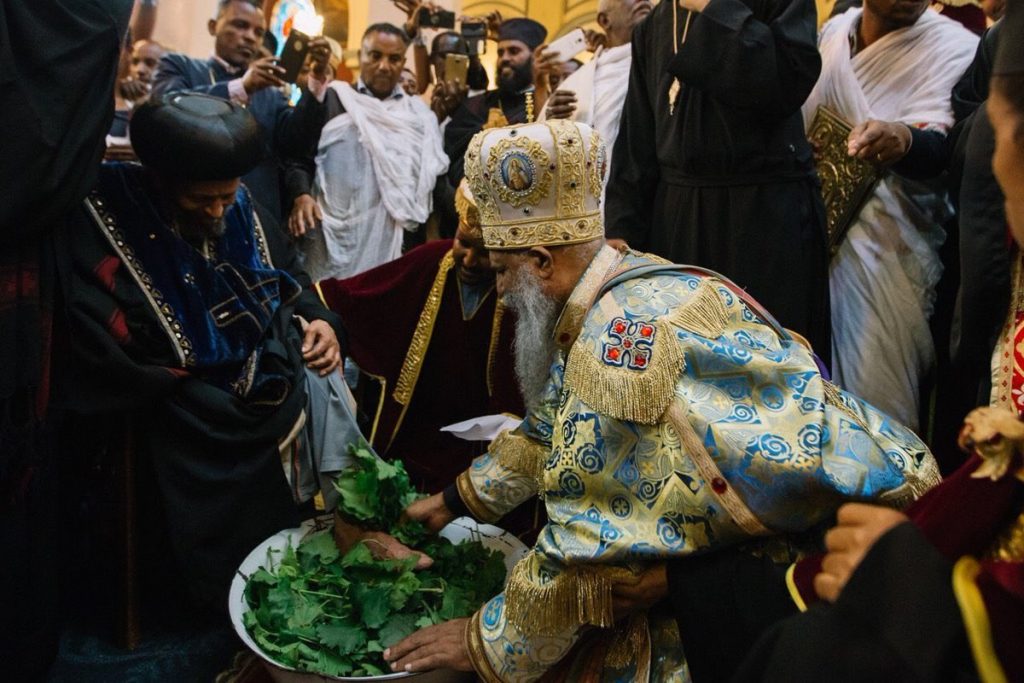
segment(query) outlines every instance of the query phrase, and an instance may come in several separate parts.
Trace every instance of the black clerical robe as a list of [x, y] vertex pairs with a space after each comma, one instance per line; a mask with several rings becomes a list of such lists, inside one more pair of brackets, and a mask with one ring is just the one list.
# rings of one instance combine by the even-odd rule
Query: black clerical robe
[[135, 497], [162, 522], [144, 527], [138, 540], [146, 548], [160, 548], [155, 566], [145, 566], [140, 573], [163, 570], [207, 607], [223, 612], [233, 571], [252, 548], [274, 532], [296, 525], [309, 513], [295, 504], [282, 465], [279, 443], [290, 432], [306, 405], [306, 376], [300, 349], [302, 338], [292, 316], [328, 321], [342, 340], [341, 320], [322, 305], [283, 234], [269, 224], [269, 211], [257, 216], [244, 185], [225, 217], [225, 234], [208, 242], [204, 252], [182, 240], [163, 216], [159, 195], [142, 167], [136, 164], [104, 164], [98, 187], [73, 223], [56, 239], [62, 292], [67, 309], [71, 357], [65, 400], [77, 414], [133, 418], [139, 470], [152, 471], [156, 487], [142, 490]]
[[[816, 12], [813, 0], [711, 0], [704, 11], [689, 18], [684, 9], [673, 22], [673, 2], [662, 2], [634, 32], [630, 82], [607, 189], [607, 236], [625, 239], [632, 247], [657, 254], [677, 263], [689, 263], [721, 272], [748, 290], [787, 327], [805, 335], [822, 358], [830, 354], [830, 326], [824, 212], [810, 147], [805, 137], [800, 108], [816, 82], [821, 64], [816, 44]], [[681, 86], [673, 109], [669, 99], [674, 78]]]

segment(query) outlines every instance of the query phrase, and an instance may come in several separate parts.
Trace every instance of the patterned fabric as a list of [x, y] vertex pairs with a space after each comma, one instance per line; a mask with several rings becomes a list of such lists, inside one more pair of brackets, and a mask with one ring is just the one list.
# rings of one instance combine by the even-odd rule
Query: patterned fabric
[[1022, 253], [1015, 249], [1011, 278], [1012, 286], [1009, 311], [992, 357], [992, 384], [990, 405], [1005, 408], [1024, 415], [1024, 267], [1022, 267]]
[[[551, 371], [548, 399], [517, 431], [549, 448], [541, 482], [503, 463], [501, 448], [482, 457], [461, 477], [460, 491], [496, 516], [519, 503], [540, 486], [550, 518], [534, 549], [514, 570], [505, 593], [491, 600], [479, 614], [480, 639], [490, 667], [504, 681], [534, 680], [557, 661], [593, 626], [612, 627], [610, 584], [627, 569], [749, 541], [805, 532], [826, 521], [842, 503], [851, 500], [881, 500], [904, 505], [939, 481], [935, 462], [919, 438], [863, 402], [825, 383], [809, 350], [759, 318], [726, 281], [705, 275], [664, 268], [635, 279], [616, 279], [606, 291], [599, 287], [571, 352], [559, 355]], [[651, 396], [660, 419], [647, 423], [613, 417], [593, 403], [616, 404], [629, 390], [613, 395], [600, 395], [601, 380], [574, 384], [575, 366], [587, 357], [617, 373], [628, 372], [642, 382], [661, 372], [676, 352], [686, 361], [671, 376], [665, 399], [656, 382]], [[684, 680], [686, 675], [679, 638], [652, 638], [649, 655], [632, 647], [634, 680], [645, 680], [650, 658], [679, 663], [670, 671], [661, 670], [659, 680]], [[703, 292], [711, 285], [726, 323], [718, 337], [709, 339], [683, 325], [694, 318], [691, 304], [708, 308]], [[655, 263], [639, 254], [629, 254], [617, 272]], [[618, 680], [611, 662], [611, 646], [603, 680]]]

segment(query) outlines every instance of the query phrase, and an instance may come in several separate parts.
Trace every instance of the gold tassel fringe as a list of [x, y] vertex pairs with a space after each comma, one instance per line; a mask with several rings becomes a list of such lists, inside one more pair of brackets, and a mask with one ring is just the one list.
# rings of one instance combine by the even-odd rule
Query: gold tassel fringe
[[660, 321], [656, 323], [660, 338], [655, 343], [651, 361], [647, 369], [641, 371], [608, 366], [596, 357], [593, 350], [578, 341], [571, 349], [565, 371], [565, 386], [593, 409], [617, 419], [646, 424], [656, 424], [673, 398], [675, 386], [685, 365], [685, 358], [671, 327]]
[[640, 612], [632, 615], [627, 623], [614, 629], [610, 635], [612, 640], [605, 657], [605, 665], [612, 669], [623, 669], [638, 659], [646, 652], [650, 651], [650, 637], [648, 621], [646, 613]]
[[521, 434], [509, 431], [501, 434], [491, 443], [490, 452], [495, 458], [499, 464], [508, 469], [527, 476], [539, 482], [542, 478], [546, 461], [550, 451], [547, 447]]
[[508, 620], [524, 635], [556, 635], [574, 631], [582, 625], [591, 625], [606, 628], [615, 625], [612, 607], [612, 587], [614, 582], [634, 575], [624, 568], [605, 566], [575, 566], [566, 570], [547, 583], [540, 585], [531, 578], [533, 563], [540, 561], [535, 553], [531, 553], [518, 562], [510, 574], [505, 590], [505, 596]]
[[669, 321], [675, 325], [706, 338], [711, 339], [716, 339], [721, 336], [728, 324], [728, 313], [722, 300], [713, 283], [708, 280], [703, 280], [698, 287], [689, 301], [670, 315]]

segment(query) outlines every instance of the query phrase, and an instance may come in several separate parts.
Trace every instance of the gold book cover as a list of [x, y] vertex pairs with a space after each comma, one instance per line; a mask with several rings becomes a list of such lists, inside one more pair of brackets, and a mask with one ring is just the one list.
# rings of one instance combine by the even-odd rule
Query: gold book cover
[[882, 170], [869, 162], [849, 156], [847, 141], [853, 126], [828, 107], [818, 106], [807, 137], [818, 150], [817, 169], [822, 185], [822, 192], [827, 215], [827, 234], [830, 254], [834, 254], [844, 238], [847, 231], [883, 174]]

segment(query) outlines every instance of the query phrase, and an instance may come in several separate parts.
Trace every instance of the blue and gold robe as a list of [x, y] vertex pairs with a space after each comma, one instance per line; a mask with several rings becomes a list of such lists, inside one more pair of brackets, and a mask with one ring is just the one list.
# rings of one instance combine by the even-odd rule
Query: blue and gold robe
[[777, 545], [826, 523], [842, 503], [853, 500], [879, 501], [902, 507], [939, 481], [935, 460], [916, 436], [855, 397], [844, 393], [823, 378], [812, 353], [730, 282], [708, 272], [606, 247], [597, 255], [572, 294], [554, 331], [559, 349], [544, 398], [517, 429], [500, 437], [457, 481], [459, 496], [475, 517], [491, 522], [538, 493], [545, 499], [549, 520], [531, 553], [514, 568], [506, 588], [473, 617], [467, 635], [471, 658], [484, 681], [526, 681], [538, 678], [595, 628], [602, 628], [606, 642], [602, 680], [686, 680], [688, 676], [677, 631], [671, 619], [639, 617], [617, 628], [612, 615], [612, 583], [654, 563], [755, 540]]

